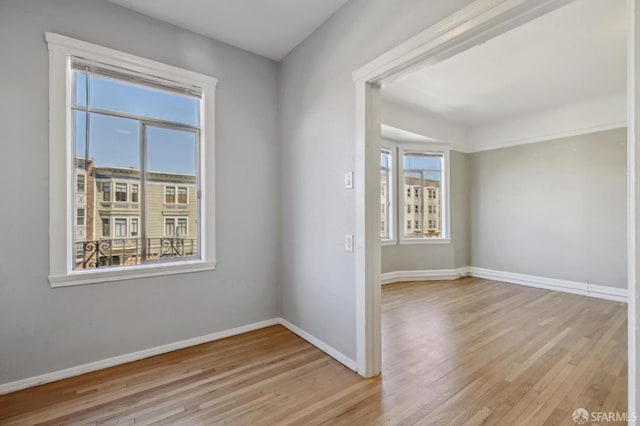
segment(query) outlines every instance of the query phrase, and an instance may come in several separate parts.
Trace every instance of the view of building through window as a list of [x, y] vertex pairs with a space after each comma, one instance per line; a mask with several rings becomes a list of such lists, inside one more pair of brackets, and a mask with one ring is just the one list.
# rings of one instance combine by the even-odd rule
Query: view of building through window
[[391, 164], [391, 154], [389, 151], [383, 150], [381, 154], [381, 195], [380, 211], [381, 215], [380, 230], [380, 237], [383, 239], [392, 239], [391, 230], [391, 216], [390, 212], [391, 204], [391, 175], [392, 171]]
[[177, 89], [160, 87], [159, 83], [141, 84], [123, 77], [97, 72], [84, 63], [74, 64], [74, 101], [73, 106], [75, 157], [75, 218], [74, 222], [75, 269], [136, 265], [168, 258], [199, 256], [199, 232], [198, 161], [200, 98], [187, 93], [179, 93]]
[[440, 238], [442, 234], [442, 203], [441, 188], [443, 165], [443, 155], [438, 153], [434, 154], [424, 153], [404, 153], [403, 158], [403, 173], [405, 217], [404, 238]]

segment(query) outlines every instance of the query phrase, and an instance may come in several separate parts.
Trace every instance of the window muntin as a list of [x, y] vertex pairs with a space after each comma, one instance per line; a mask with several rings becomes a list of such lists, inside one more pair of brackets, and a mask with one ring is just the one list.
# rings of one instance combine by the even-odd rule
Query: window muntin
[[76, 211], [76, 222], [77, 226], [85, 226], [86, 224], [85, 219], [86, 219], [85, 215], [86, 211], [86, 209], [82, 208], [78, 208]]
[[139, 228], [139, 219], [137, 218], [132, 218], [131, 221], [131, 236], [134, 237], [138, 236]]
[[77, 174], [76, 177], [76, 191], [79, 193], [84, 193], [86, 190], [86, 176], [83, 174]]
[[[198, 197], [188, 197], [189, 189], [198, 194], [199, 172], [200, 98], [158, 89], [159, 82], [153, 87], [128, 81], [124, 70], [109, 78], [92, 74], [93, 68], [85, 69], [76, 64], [72, 73], [74, 92], [72, 110], [74, 134], [75, 156], [84, 166], [83, 175], [93, 175], [97, 191], [103, 193], [96, 198], [103, 203], [88, 211], [94, 215], [83, 220], [95, 220], [102, 223], [102, 234], [74, 240], [76, 253], [82, 253], [73, 264], [74, 270], [108, 266], [131, 266], [177, 258], [199, 257], [199, 236], [200, 203]], [[173, 223], [171, 232], [167, 232], [167, 224], [163, 223], [166, 204], [172, 204], [189, 218]], [[166, 236], [175, 237], [168, 243], [163, 240]], [[129, 217], [111, 217], [115, 213]], [[130, 214], [137, 214], [140, 218], [130, 218]], [[92, 182], [90, 177], [85, 180], [85, 184]], [[195, 226], [187, 226], [190, 219]]]
[[165, 203], [168, 204], [175, 204], [176, 200], [176, 198], [175, 187], [166, 187], [165, 190]]
[[187, 204], [187, 197], [188, 189], [185, 187], [178, 187], [177, 190], [177, 203], [182, 204]]
[[396, 235], [395, 225], [396, 208], [394, 200], [396, 191], [395, 184], [396, 180], [395, 175], [395, 145], [391, 144], [387, 144], [382, 147], [380, 161], [381, 172], [380, 191], [380, 204], [381, 208], [380, 215], [380, 237], [383, 242], [390, 243], [395, 241]]
[[444, 151], [430, 151], [408, 150], [402, 149], [402, 180], [406, 196], [404, 201], [406, 226], [402, 233], [403, 240], [415, 240], [444, 239], [448, 238], [445, 225], [447, 219], [443, 214], [446, 201], [444, 196], [445, 182], [445, 160], [447, 156]]
[[125, 218], [115, 218], [114, 221], [114, 236], [117, 237], [126, 237], [128, 236], [127, 229], [127, 219]]
[[118, 202], [126, 202], [127, 200], [127, 184], [120, 183], [116, 183], [115, 186], [115, 201]]
[[137, 184], [132, 184], [131, 187], [131, 202], [134, 203], [138, 203], [139, 201], [139, 185]]

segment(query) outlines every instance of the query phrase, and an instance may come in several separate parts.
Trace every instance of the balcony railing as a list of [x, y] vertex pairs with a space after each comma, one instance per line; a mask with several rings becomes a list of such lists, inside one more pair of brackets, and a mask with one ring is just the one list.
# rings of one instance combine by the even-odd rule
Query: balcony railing
[[[108, 239], [80, 242], [76, 242], [75, 246], [76, 252], [76, 260], [75, 265], [76, 269], [90, 269], [114, 266], [124, 266], [141, 264], [143, 259], [143, 241], [139, 238], [126, 238], [122, 239]], [[161, 237], [159, 238], [147, 238], [144, 243], [145, 253], [145, 261], [151, 261], [166, 258], [197, 256], [197, 239], [174, 237]]]

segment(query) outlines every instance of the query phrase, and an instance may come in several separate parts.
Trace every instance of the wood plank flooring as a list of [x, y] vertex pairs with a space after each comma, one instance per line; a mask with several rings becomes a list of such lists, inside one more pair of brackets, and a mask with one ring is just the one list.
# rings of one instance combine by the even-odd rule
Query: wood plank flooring
[[442, 425], [446, 424], [573, 425], [571, 414], [579, 406], [591, 411], [614, 411], [622, 413], [626, 410], [626, 304], [470, 278], [455, 281], [400, 283], [383, 287], [383, 376], [365, 380], [281, 326], [277, 326], [36, 387], [0, 397], [0, 424], [247, 424]]

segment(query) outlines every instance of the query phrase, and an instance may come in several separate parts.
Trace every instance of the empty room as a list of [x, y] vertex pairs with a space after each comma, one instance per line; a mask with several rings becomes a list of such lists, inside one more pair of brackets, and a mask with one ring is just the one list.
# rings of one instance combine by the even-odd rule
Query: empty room
[[0, 264], [0, 424], [231, 424], [466, 425], [637, 424], [637, 158], [640, 0], [167, 0], [0, 0], [0, 124], [5, 138], [0, 173], [4, 181], [4, 239]]

